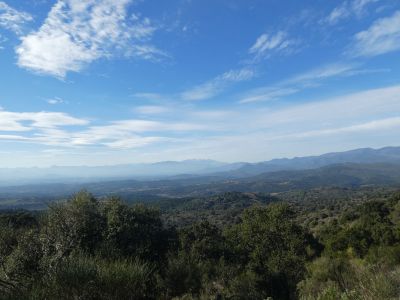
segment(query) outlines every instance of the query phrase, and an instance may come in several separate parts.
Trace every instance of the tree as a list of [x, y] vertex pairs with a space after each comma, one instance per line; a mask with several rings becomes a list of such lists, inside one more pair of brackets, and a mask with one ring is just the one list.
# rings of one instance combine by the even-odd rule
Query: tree
[[214, 225], [207, 221], [202, 221], [186, 228], [180, 231], [179, 237], [180, 243], [180, 248], [189, 253], [200, 260], [209, 260], [207, 259], [218, 260], [224, 256], [225, 248], [225, 242], [220, 229]]
[[145, 260], [156, 261], [162, 261], [168, 249], [168, 232], [164, 228], [161, 220], [159, 211], [140, 205], [132, 207], [127, 206], [118, 198], [111, 198], [104, 204], [103, 212], [106, 222], [106, 227], [103, 234], [107, 251], [108, 250], [114, 253], [107, 253], [107, 255], [113, 254], [115, 256], [134, 256]]
[[296, 285], [302, 279], [305, 272], [305, 262], [311, 258], [316, 248], [316, 242], [304, 229], [295, 223], [295, 215], [292, 209], [288, 205], [282, 204], [279, 204], [266, 207], [256, 207], [248, 210], [243, 214], [241, 223], [235, 226], [229, 234], [230, 248], [234, 250], [233, 262], [240, 263], [248, 274], [255, 278], [253, 283], [259, 293], [259, 298], [272, 297], [275, 299], [286, 299], [293, 298], [296, 292]]
[[45, 224], [42, 230], [42, 237], [46, 256], [51, 257], [56, 261], [65, 257], [74, 251], [81, 251], [89, 253], [93, 253], [102, 240], [102, 236], [105, 229], [105, 220], [100, 211], [98, 201], [89, 193], [85, 191], [81, 191], [75, 195], [72, 199], [64, 203], [55, 204], [50, 206], [45, 219]]

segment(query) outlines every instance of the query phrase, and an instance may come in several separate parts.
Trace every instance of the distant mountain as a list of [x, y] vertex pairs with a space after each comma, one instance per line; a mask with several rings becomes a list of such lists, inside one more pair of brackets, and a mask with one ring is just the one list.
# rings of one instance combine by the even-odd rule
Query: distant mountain
[[290, 159], [286, 158], [251, 164], [246, 164], [239, 168], [219, 175], [241, 178], [252, 176], [263, 173], [287, 170], [303, 170], [320, 168], [334, 164], [355, 163], [361, 164], [382, 163], [400, 163], [400, 147], [387, 147], [379, 149], [365, 148], [341, 152], [329, 153], [318, 156], [298, 157]]
[[330, 153], [316, 156], [276, 159], [258, 163], [225, 163], [212, 160], [200, 160], [166, 161], [165, 162], [93, 167], [85, 166], [56, 166], [48, 168], [0, 168], [0, 186], [53, 183], [72, 184], [80, 184], [93, 182], [135, 180], [145, 181], [167, 179], [183, 182], [190, 182], [203, 183], [210, 180], [237, 179], [255, 176], [260, 174], [283, 171], [310, 170], [332, 165], [349, 163], [364, 164], [379, 163], [400, 164], [400, 147], [388, 147], [380, 149], [373, 149], [369, 148], [352, 150], [344, 152]]
[[261, 174], [256, 176], [240, 180], [240, 183], [245, 186], [250, 190], [267, 191], [273, 192], [300, 189], [306, 189], [322, 187], [358, 187], [367, 185], [382, 186], [393, 186], [400, 187], [400, 163], [396, 164], [392, 163], [377, 163], [369, 164], [346, 163], [330, 165], [315, 169], [302, 170], [282, 171]]
[[243, 166], [242, 163], [231, 164], [210, 160], [186, 160], [184, 161], [165, 161], [165, 162], [107, 166], [57, 166], [46, 168], [6, 168], [0, 169], [0, 186], [17, 184], [46, 183], [75, 183], [90, 182], [95, 180], [126, 179], [136, 179], [141, 180], [158, 179], [171, 176], [183, 175], [186, 177], [190, 175], [201, 175], [220, 172], [226, 172]]

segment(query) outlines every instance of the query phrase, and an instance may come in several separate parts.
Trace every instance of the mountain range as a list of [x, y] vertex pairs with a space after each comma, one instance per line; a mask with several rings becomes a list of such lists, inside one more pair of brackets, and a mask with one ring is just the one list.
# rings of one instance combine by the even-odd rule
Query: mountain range
[[[42, 208], [52, 201], [65, 198], [82, 189], [86, 189], [98, 196], [117, 195], [129, 201], [148, 201], [164, 199], [211, 196], [227, 192], [273, 193], [331, 187], [351, 188], [370, 187], [383, 187], [400, 188], [400, 147], [387, 147], [380, 149], [358, 149], [346, 152], [330, 153], [319, 156], [302, 157], [290, 159], [278, 159], [257, 163], [239, 163], [229, 164], [206, 160], [194, 160], [178, 162], [162, 162], [154, 164], [147, 164], [104, 167], [56, 167], [44, 169], [0, 169], [1, 176], [10, 175], [16, 177], [25, 175], [26, 182], [14, 180], [12, 185], [3, 180], [0, 189], [0, 208]], [[82, 172], [77, 177], [73, 177], [78, 171]], [[38, 177], [33, 180], [35, 173]], [[28, 172], [29, 177], [23, 172]]]
[[234, 170], [229, 173], [230, 176], [245, 177], [252, 176], [263, 173], [288, 170], [304, 170], [315, 169], [331, 165], [338, 164], [352, 163], [361, 164], [384, 163], [400, 163], [400, 147], [386, 147], [379, 149], [365, 148], [352, 150], [343, 152], [336, 152], [324, 154], [319, 156], [297, 157], [289, 159], [288, 158], [276, 159], [259, 163], [245, 164]]
[[254, 163], [239, 162], [235, 163], [225, 163], [212, 160], [203, 160], [167, 161], [155, 163], [148, 163], [89, 167], [91, 166], [57, 166], [46, 168], [0, 168], [0, 186], [52, 183], [84, 183], [96, 181], [123, 180], [129, 179], [142, 180], [156, 180], [174, 177], [174, 179], [184, 179], [189, 177], [208, 176], [214, 176], [228, 178], [242, 178], [270, 172], [296, 170], [306, 170], [319, 168], [333, 164], [354, 163], [362, 164], [369, 163], [400, 163], [400, 147], [386, 147], [381, 149], [364, 148], [343, 152], [329, 153], [317, 156], [274, 159], [269, 161]]

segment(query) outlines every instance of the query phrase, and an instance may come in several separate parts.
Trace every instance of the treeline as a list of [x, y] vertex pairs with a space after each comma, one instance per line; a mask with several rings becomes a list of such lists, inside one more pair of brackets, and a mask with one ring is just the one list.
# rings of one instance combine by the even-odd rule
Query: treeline
[[0, 214], [0, 299], [281, 299], [397, 299], [400, 295], [400, 196], [396, 193], [387, 201], [370, 201], [341, 214], [316, 230], [303, 226], [295, 209], [286, 203], [259, 204], [247, 209], [231, 224], [212, 224], [212, 218], [179, 228], [166, 226], [159, 210], [142, 205], [128, 206], [115, 196], [101, 201], [84, 191], [77, 194], [68, 201], [51, 205], [46, 211], [34, 214], [26, 212], [11, 212]]

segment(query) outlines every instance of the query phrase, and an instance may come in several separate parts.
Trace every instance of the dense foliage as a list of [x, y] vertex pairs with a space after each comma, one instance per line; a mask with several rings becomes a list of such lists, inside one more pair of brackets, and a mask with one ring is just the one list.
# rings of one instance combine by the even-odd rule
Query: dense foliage
[[[159, 209], [141, 205], [128, 205], [115, 197], [99, 200], [83, 190], [68, 201], [50, 205], [46, 211], [35, 213], [20, 211], [3, 212], [0, 216], [0, 299], [301, 299], [397, 299], [400, 295], [400, 195], [395, 193], [341, 207], [331, 202], [322, 207], [297, 203], [293, 195], [286, 195], [289, 201], [277, 201], [276, 197], [263, 195], [232, 193], [204, 199], [188, 200]], [[316, 214], [334, 205], [335, 209], [324, 217]], [[200, 213], [198, 219], [190, 215], [196, 210]], [[183, 215], [184, 221], [176, 221]]]

